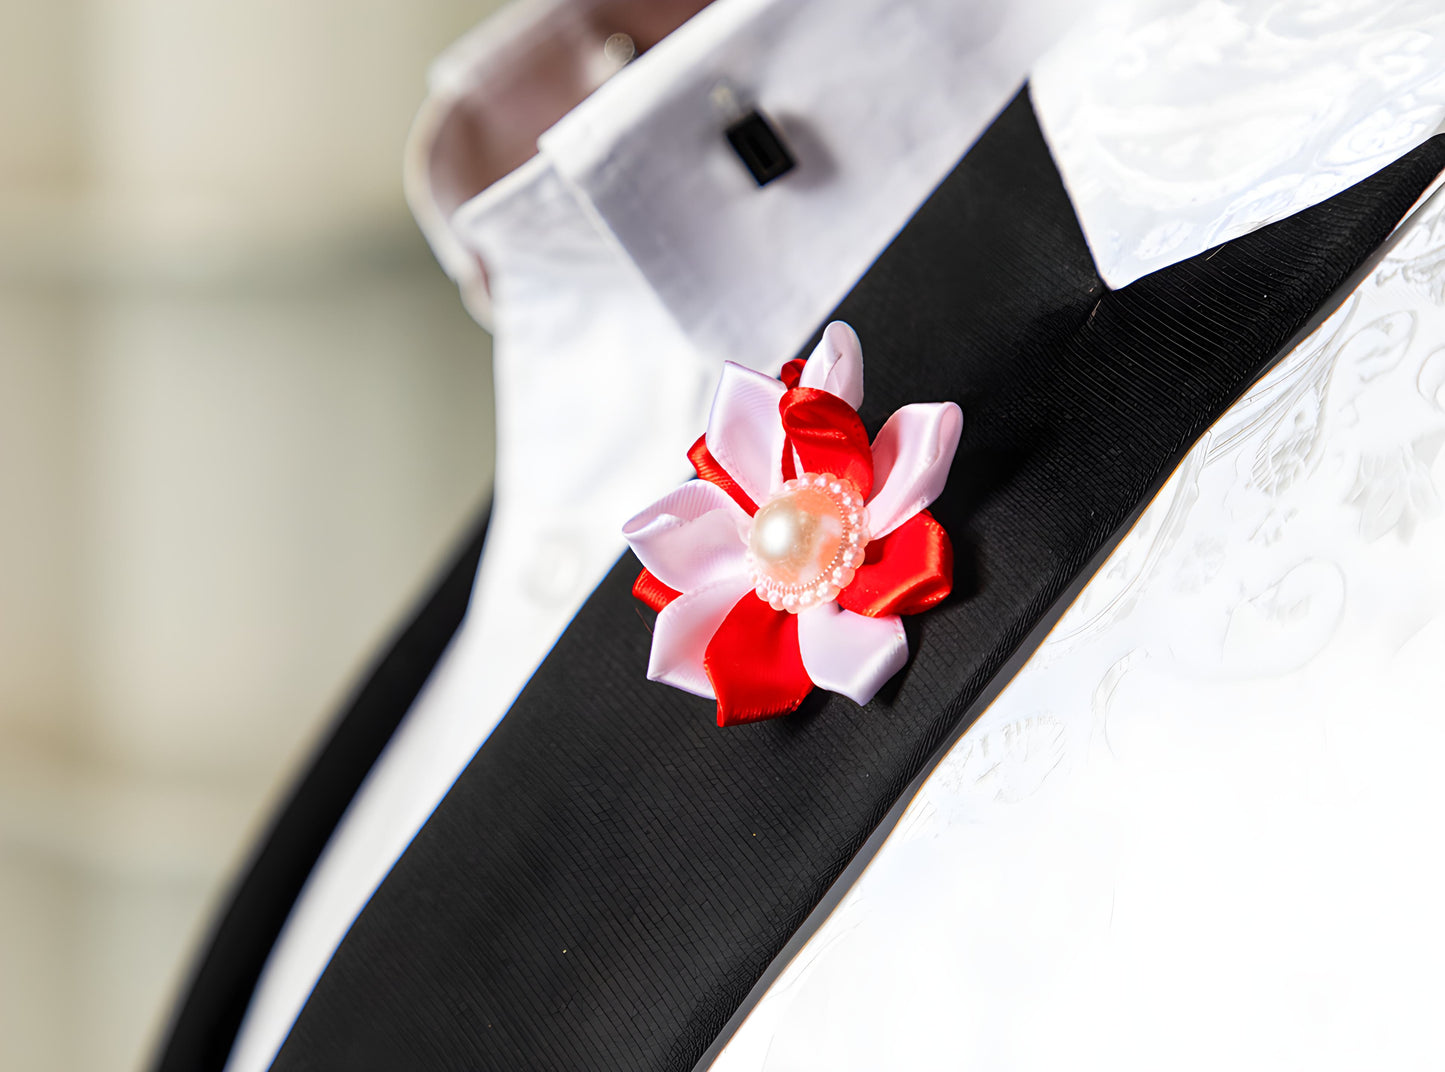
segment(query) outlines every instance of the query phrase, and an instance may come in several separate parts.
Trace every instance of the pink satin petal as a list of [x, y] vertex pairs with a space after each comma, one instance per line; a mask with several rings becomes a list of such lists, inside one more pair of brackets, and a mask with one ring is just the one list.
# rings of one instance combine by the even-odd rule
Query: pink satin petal
[[825, 390], [845, 400], [856, 410], [860, 407], [863, 399], [863, 369], [860, 343], [854, 330], [845, 322], [835, 321], [828, 324], [819, 343], [810, 356], [802, 371], [798, 386]]
[[870, 701], [881, 686], [904, 667], [909, 652], [901, 618], [895, 615], [873, 618], [844, 610], [835, 603], [828, 603], [798, 614], [798, 639], [803, 665], [817, 687], [844, 695], [861, 705]]
[[744, 535], [749, 518], [727, 493], [708, 481], [693, 479], [629, 520], [623, 527], [623, 535], [645, 567], [664, 584], [683, 593], [700, 588], [746, 570]]
[[745, 595], [753, 599], [751, 579], [746, 574], [722, 580], [707, 587], [683, 594], [659, 612], [655, 623], [647, 675], [650, 680], [662, 682], [709, 699], [717, 699], [704, 666], [707, 645], [729, 612]]
[[962, 412], [955, 403], [945, 402], [913, 404], [901, 408], [890, 417], [873, 442], [874, 494], [867, 504], [872, 538], [883, 537], [930, 504], [943, 490], [961, 436]]
[[706, 445], [713, 457], [757, 504], [763, 504], [781, 484], [781, 460], [785, 437], [779, 412], [779, 402], [786, 389], [780, 381], [728, 361], [724, 366], [706, 430]]

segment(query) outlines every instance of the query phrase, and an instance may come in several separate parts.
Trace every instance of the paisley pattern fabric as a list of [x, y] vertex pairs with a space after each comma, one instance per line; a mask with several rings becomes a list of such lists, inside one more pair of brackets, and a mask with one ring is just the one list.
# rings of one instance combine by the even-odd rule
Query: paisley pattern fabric
[[1445, 6], [1432, 1], [1391, 3], [1363, 0], [1121, 0], [1095, 6], [1036, 67], [1030, 79], [1034, 104], [1104, 280], [1114, 288], [1317, 203], [1360, 181], [1418, 144], [1445, 124]]

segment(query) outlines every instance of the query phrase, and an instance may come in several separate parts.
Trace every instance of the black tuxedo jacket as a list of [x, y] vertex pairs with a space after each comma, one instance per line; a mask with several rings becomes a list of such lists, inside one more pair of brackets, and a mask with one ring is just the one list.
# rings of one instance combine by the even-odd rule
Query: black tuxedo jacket
[[[910, 789], [1003, 685], [1197, 438], [1252, 382], [1340, 302], [1445, 163], [1438, 137], [1332, 200], [1112, 292], [1101, 282], [1025, 94], [1019, 94], [835, 311], [866, 339], [869, 383], [862, 418], [873, 433], [887, 414], [909, 401], [955, 399], [965, 411], [964, 433], [947, 489], [932, 507], [957, 546], [955, 595], [908, 624], [911, 664], [866, 707], [817, 691], [790, 717], [719, 731], [710, 702], [644, 680], [650, 635], [629, 592], [639, 564], [627, 555], [605, 579], [364, 910], [318, 984], [275, 1064], [276, 1069], [617, 1069], [685, 1072], [706, 1057], [819, 906], [845, 886]], [[281, 813], [219, 922], [178, 1013], [158, 1067], [166, 1072], [220, 1070], [269, 948], [330, 832], [460, 622], [482, 545], [483, 525], [363, 688]]]

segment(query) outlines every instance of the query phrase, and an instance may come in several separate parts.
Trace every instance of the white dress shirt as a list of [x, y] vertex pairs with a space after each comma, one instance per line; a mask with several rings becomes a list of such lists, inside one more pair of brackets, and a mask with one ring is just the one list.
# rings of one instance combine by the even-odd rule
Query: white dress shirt
[[[1252, 1039], [1262, 1068], [1327, 1019], [1309, 1042], [1312, 1061], [1347, 1059], [1374, 1010], [1353, 972], [1384, 970], [1397, 998], [1418, 982], [1410, 960], [1369, 955], [1374, 937], [1405, 938], [1418, 913], [1402, 912], [1393, 930], [1343, 928], [1348, 971], [1320, 974], [1333, 911], [1382, 912], [1381, 882], [1409, 879], [1407, 909], [1425, 910], [1427, 858], [1382, 850], [1371, 823], [1409, 818], [1406, 803], [1441, 809], [1419, 781], [1366, 800], [1401, 761], [1365, 716], [1379, 714], [1361, 690], [1390, 699], [1386, 725], [1426, 737], [1423, 697], [1445, 683], [1425, 655], [1445, 599], [1436, 582], [1445, 536], [1433, 528], [1437, 350], [1445, 334], [1428, 249], [1379, 268], [1384, 306], [1352, 304], [1216, 426], [1028, 666], [927, 781], [902, 823], [825, 924], [770, 986], [716, 1064], [728, 1070], [1218, 1064]], [[1052, 40], [1088, 5], [957, 0], [720, 0], [587, 98], [540, 142], [540, 153], [450, 220], [458, 247], [487, 263], [494, 314], [498, 415], [496, 506], [468, 617], [322, 855], [272, 953], [229, 1063], [232, 1072], [266, 1068], [350, 923], [621, 548], [620, 522], [686, 474], [683, 452], [701, 430], [718, 365], [725, 357], [771, 371], [791, 356], [995, 114]], [[1420, 140], [1445, 117], [1420, 70], [1442, 70], [1441, 34], [1433, 10], [1337, 5], [1327, 54], [1301, 28], [1318, 5], [1131, 1], [1101, 9], [1036, 66], [1034, 103], [1105, 279], [1117, 285], [1296, 210], [1364, 177]], [[758, 190], [720, 135], [727, 100], [758, 104], [773, 119], [800, 162], [786, 178]], [[1167, 74], [1186, 66], [1190, 102], [1159, 106]], [[1316, 75], [1321, 68], [1365, 74], [1332, 96]], [[468, 93], [455, 58], [441, 92]], [[1330, 859], [1325, 838], [1340, 835], [1354, 855]], [[1381, 127], [1372, 139], [1351, 136], [1368, 115]], [[1218, 1032], [1179, 1054], [1213, 1016]], [[1236, 152], [1242, 130], [1263, 155]]]

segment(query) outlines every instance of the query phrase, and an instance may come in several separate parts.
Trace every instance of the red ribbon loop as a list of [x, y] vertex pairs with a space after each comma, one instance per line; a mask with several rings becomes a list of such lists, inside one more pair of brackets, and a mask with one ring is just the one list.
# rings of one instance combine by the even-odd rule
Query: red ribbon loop
[[856, 412], [846, 401], [829, 392], [811, 388], [793, 387], [783, 395], [779, 407], [788, 442], [788, 449], [795, 451], [805, 473], [829, 473], [845, 478], [854, 484], [865, 499], [871, 494], [873, 483], [873, 466], [872, 451], [866, 430]]
[[689, 460], [700, 478], [712, 483], [725, 492], [751, 516], [757, 513], [757, 506], [750, 497], [716, 460], [708, 450], [704, 433], [687, 452]]
[[644, 567], [631, 588], [633, 595], [653, 610], [659, 612], [682, 594], [666, 585]]
[[850, 584], [839, 593], [838, 602], [844, 609], [872, 617], [915, 614], [935, 606], [951, 593], [953, 572], [953, 551], [950, 539], [942, 526], [927, 510], [919, 512], [888, 535], [868, 543], [865, 561]]
[[799, 386], [801, 375], [806, 364], [806, 358], [795, 358], [785, 363], [778, 377], [787, 388], [794, 388]]

